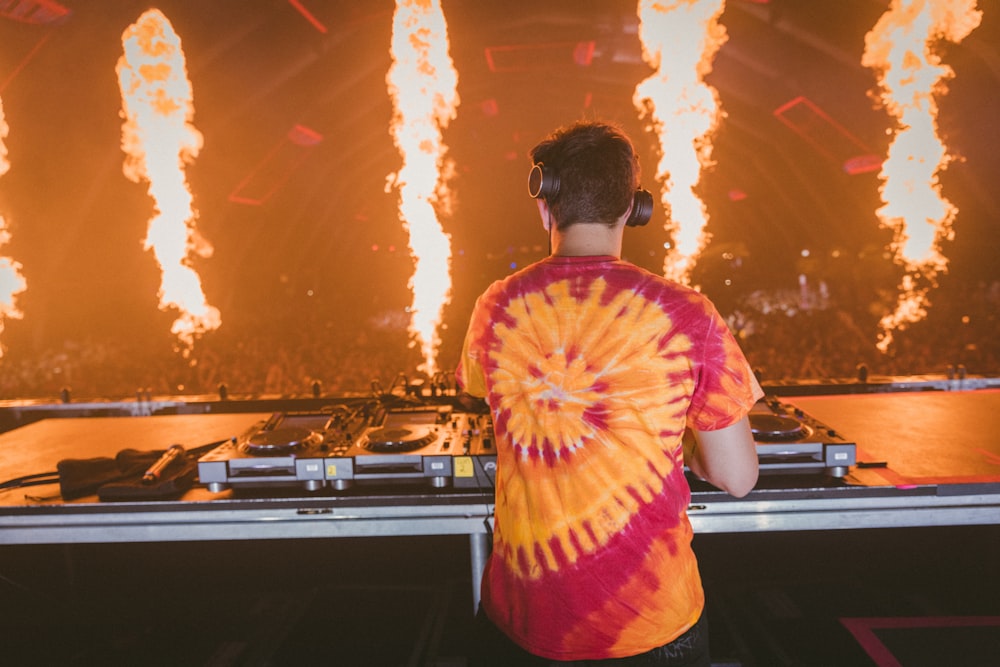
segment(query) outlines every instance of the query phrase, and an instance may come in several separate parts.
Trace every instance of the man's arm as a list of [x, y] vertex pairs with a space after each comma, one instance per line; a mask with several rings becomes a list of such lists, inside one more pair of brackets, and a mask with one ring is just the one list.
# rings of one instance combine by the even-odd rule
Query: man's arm
[[750, 428], [748, 416], [727, 427], [712, 431], [702, 431], [692, 430], [695, 440], [693, 448], [685, 451], [685, 460], [690, 469], [698, 476], [735, 497], [743, 497], [752, 490], [758, 479], [758, 461], [756, 447]]

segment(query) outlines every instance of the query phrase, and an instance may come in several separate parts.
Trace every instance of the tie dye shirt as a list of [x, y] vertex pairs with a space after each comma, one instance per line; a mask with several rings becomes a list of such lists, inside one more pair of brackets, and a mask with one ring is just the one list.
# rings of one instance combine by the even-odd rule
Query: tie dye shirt
[[683, 472], [682, 436], [686, 426], [711, 431], [731, 425], [746, 415], [762, 392], [736, 342], [711, 303], [700, 294], [613, 257], [550, 257], [494, 284], [477, 300], [456, 376], [466, 392], [486, 398], [494, 422], [498, 458], [493, 552], [484, 573], [481, 598], [487, 615], [505, 633], [529, 652], [558, 661], [633, 656], [674, 640], [698, 620], [705, 600], [691, 546], [692, 531], [686, 512], [691, 493]]

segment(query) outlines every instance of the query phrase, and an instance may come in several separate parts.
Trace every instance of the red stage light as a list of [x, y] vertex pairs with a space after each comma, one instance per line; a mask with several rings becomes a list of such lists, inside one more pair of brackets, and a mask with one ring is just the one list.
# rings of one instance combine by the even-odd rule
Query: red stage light
[[308, 157], [309, 149], [320, 143], [323, 139], [322, 135], [303, 125], [295, 125], [284, 137], [275, 144], [267, 154], [228, 196], [230, 202], [252, 205], [261, 205], [276, 193], [303, 161]]
[[[872, 155], [873, 151], [849, 131], [807, 98], [800, 96], [777, 108], [773, 113], [776, 118], [803, 138], [816, 150], [847, 169], [846, 163], [860, 155]], [[862, 173], [856, 171], [847, 173]]]
[[73, 11], [52, 0], [7, 0], [6, 2], [0, 1], [0, 15], [24, 23], [39, 24], [50, 23], [68, 17]]
[[590, 66], [595, 49], [595, 44], [592, 40], [580, 42], [559, 42], [536, 44], [508, 45], [485, 47], [484, 52], [487, 64], [491, 72], [511, 72], [543, 69], [548, 67], [573, 65], [582, 66]]
[[299, 0], [288, 0], [290, 5], [294, 8], [321, 33], [326, 34], [328, 30], [325, 25], [321, 22], [310, 12], [309, 12]]

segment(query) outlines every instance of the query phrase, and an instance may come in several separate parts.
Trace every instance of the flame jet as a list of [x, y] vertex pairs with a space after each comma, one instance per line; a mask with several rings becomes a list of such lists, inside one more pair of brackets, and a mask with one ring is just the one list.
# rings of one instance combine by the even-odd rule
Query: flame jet
[[194, 114], [192, 87], [187, 77], [185, 60], [180, 40], [169, 21], [159, 10], [150, 9], [122, 34], [124, 52], [116, 66], [123, 104], [122, 148], [126, 156], [123, 171], [128, 178], [138, 183], [145, 180], [156, 209], [148, 227], [145, 248], [152, 249], [163, 273], [159, 297], [161, 310], [176, 308], [180, 313], [170, 329], [189, 351], [196, 337], [222, 324], [219, 311], [206, 303], [199, 277], [190, 264], [190, 252], [203, 257], [211, 256], [212, 246], [197, 233], [192, 195], [186, 183], [184, 167], [196, 157], [202, 146], [202, 136], [191, 123]]
[[409, 331], [421, 347], [424, 360], [421, 370], [432, 376], [436, 369], [436, 354], [440, 341], [438, 332], [444, 307], [449, 303], [451, 289], [450, 266], [451, 257], [450, 236], [444, 232], [437, 217], [436, 207], [446, 211], [451, 207], [444, 181], [453, 168], [450, 160], [446, 160], [442, 131], [455, 117], [459, 99], [457, 92], [457, 74], [449, 53], [447, 26], [439, 0], [397, 0], [393, 20], [391, 51], [393, 63], [386, 76], [387, 87], [394, 104], [391, 133], [404, 162], [399, 171], [388, 178], [387, 189], [398, 188], [400, 217], [409, 235], [409, 243], [415, 267], [409, 285], [413, 295]]
[[705, 205], [694, 192], [703, 169], [712, 166], [712, 137], [722, 117], [715, 89], [704, 84], [704, 77], [710, 72], [715, 55], [728, 38], [725, 29], [718, 21], [725, 8], [725, 0], [638, 0], [639, 33], [644, 60], [656, 71], [636, 86], [632, 100], [642, 118], [649, 118], [647, 130], [655, 132], [659, 138], [660, 154], [656, 177], [661, 183], [661, 200], [668, 214], [667, 230], [673, 243], [665, 258], [664, 276], [688, 285], [693, 260], [701, 253], [711, 238], [704, 229], [708, 218]]
[[[0, 333], [3, 332], [5, 320], [9, 318], [21, 319], [23, 315], [14, 303], [15, 297], [26, 289], [26, 282], [20, 272], [21, 265], [17, 262], [0, 254]], [[0, 176], [4, 175], [10, 168], [10, 164], [7, 158], [7, 150], [4, 140], [10, 131], [6, 122], [2, 102], [0, 98]], [[4, 218], [0, 215], [0, 252], [10, 240], [11, 236], [7, 229]], [[3, 347], [0, 345], [0, 358], [3, 354]]]
[[878, 99], [897, 124], [888, 131], [893, 136], [880, 175], [880, 193], [884, 205], [876, 211], [881, 225], [894, 233], [889, 249], [896, 263], [904, 269], [895, 310], [881, 319], [878, 346], [884, 353], [892, 343], [893, 332], [926, 317], [927, 292], [935, 286], [938, 274], [947, 270], [947, 258], [941, 253], [941, 243], [954, 237], [952, 225], [958, 209], [941, 195], [938, 175], [951, 159], [937, 134], [937, 96], [946, 93], [945, 81], [953, 76], [953, 70], [942, 63], [934, 48], [941, 39], [958, 44], [979, 25], [982, 15], [976, 8], [976, 0], [892, 0], [889, 7], [866, 37], [862, 64], [878, 73]]

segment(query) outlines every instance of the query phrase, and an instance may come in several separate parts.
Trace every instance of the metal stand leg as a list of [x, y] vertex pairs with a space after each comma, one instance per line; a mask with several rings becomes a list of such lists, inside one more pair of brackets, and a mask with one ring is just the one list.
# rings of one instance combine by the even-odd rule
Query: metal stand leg
[[479, 607], [481, 583], [490, 546], [488, 540], [489, 536], [485, 533], [474, 533], [469, 535], [472, 577], [473, 609], [473, 615], [477, 612]]

